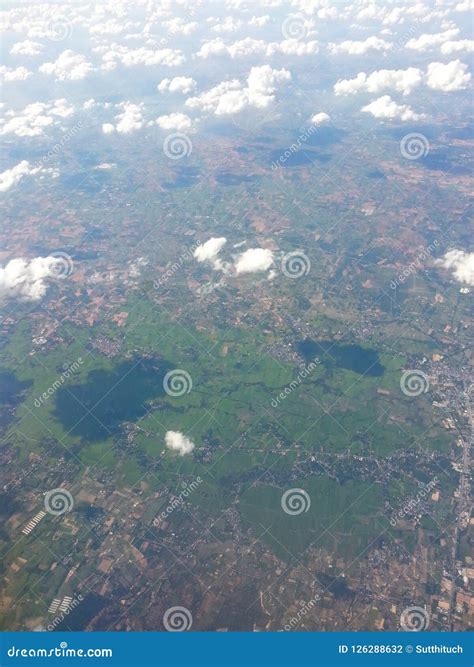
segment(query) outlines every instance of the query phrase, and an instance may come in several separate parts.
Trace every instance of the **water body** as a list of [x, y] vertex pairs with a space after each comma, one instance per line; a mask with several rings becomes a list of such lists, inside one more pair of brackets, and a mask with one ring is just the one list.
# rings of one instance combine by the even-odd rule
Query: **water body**
[[364, 348], [358, 345], [343, 345], [329, 341], [322, 341], [318, 342], [308, 339], [299, 342], [297, 346], [298, 351], [308, 363], [318, 356], [326, 366], [347, 369], [359, 374], [364, 374], [371, 377], [378, 377], [384, 375], [385, 369], [379, 360], [378, 354], [375, 350], [368, 348]]
[[168, 362], [161, 360], [135, 358], [121, 363], [112, 370], [96, 370], [89, 372], [86, 383], [64, 386], [56, 393], [55, 414], [66, 431], [87, 441], [101, 441], [118, 432], [122, 423], [135, 421], [147, 413], [147, 404], [150, 400], [164, 395], [163, 382], [164, 375], [174, 367]]

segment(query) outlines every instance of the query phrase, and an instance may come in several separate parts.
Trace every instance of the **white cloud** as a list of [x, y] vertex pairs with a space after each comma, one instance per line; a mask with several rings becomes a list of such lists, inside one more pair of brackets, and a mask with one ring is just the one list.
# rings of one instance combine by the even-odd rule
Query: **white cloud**
[[0, 66], [0, 76], [5, 82], [22, 81], [27, 79], [32, 76], [32, 72], [28, 70], [22, 66], [15, 68], [11, 68], [4, 66]]
[[422, 83], [423, 79], [423, 75], [421, 69], [410, 67], [405, 70], [394, 70], [384, 69], [375, 71], [368, 75], [364, 72], [360, 72], [355, 78], [351, 79], [339, 80], [334, 87], [334, 91], [336, 95], [346, 95], [353, 94], [360, 91], [366, 91], [372, 93], [378, 93], [386, 89], [401, 92], [406, 95]]
[[235, 263], [235, 270], [237, 274], [260, 272], [266, 271], [273, 265], [273, 253], [270, 249], [256, 248], [251, 248], [238, 256]]
[[68, 103], [66, 99], [59, 99], [52, 102], [44, 103], [37, 102], [28, 105], [20, 112], [9, 111], [5, 114], [5, 118], [0, 119], [0, 135], [13, 134], [20, 137], [31, 137], [44, 135], [44, 128], [58, 124], [57, 118], [64, 118], [74, 114], [74, 107]]
[[85, 56], [75, 53], [69, 49], [62, 52], [54, 62], [45, 63], [39, 67], [39, 71], [45, 74], [54, 76], [56, 80], [65, 81], [70, 81], [81, 80], [88, 76], [93, 70], [92, 64], [86, 60]]
[[55, 275], [55, 269], [61, 261], [54, 257], [38, 257], [28, 262], [23, 259], [19, 258], [11, 260], [4, 268], [0, 268], [0, 300], [15, 299], [23, 301], [38, 301], [45, 294], [47, 287], [45, 280], [49, 277]]
[[243, 87], [239, 80], [225, 81], [220, 84], [196, 97], [190, 98], [186, 101], [186, 106], [199, 109], [218, 115], [225, 115], [237, 113], [248, 107], [264, 108], [270, 105], [274, 100], [274, 95], [279, 85], [291, 80], [291, 73], [283, 68], [279, 70], [273, 69], [268, 65], [251, 68], [247, 81], [247, 86]]
[[23, 40], [25, 41], [15, 43], [10, 50], [10, 54], [15, 55], [35, 56], [40, 54], [43, 50], [44, 47], [41, 43], [29, 40]]
[[334, 43], [329, 44], [329, 49], [331, 52], [336, 54], [341, 53], [346, 53], [350, 55], [361, 55], [366, 53], [371, 50], [376, 51], [380, 51], [387, 52], [392, 46], [392, 44], [382, 39], [375, 36], [372, 36], [363, 41], [346, 40], [338, 44]]
[[0, 192], [5, 192], [20, 182], [25, 176], [37, 174], [41, 171], [41, 167], [32, 167], [28, 161], [24, 160], [19, 163], [10, 169], [5, 170], [4, 172], [0, 173]]
[[170, 114], [161, 116], [156, 119], [156, 124], [163, 129], [168, 130], [175, 129], [182, 132], [191, 130], [193, 128], [193, 124], [191, 118], [183, 113], [176, 112]]
[[167, 431], [165, 435], [165, 441], [166, 447], [172, 451], [177, 452], [181, 456], [189, 454], [194, 450], [195, 446], [193, 442], [186, 436], [182, 433], [177, 431]]
[[207, 58], [213, 55], [218, 56], [227, 55], [234, 59], [254, 55], [262, 55], [268, 57], [278, 54], [301, 56], [305, 55], [314, 54], [319, 51], [319, 44], [315, 41], [305, 42], [295, 39], [289, 39], [278, 42], [272, 42], [268, 43], [263, 40], [247, 37], [228, 45], [227, 46], [221, 38], [217, 38], [204, 43], [196, 54], [200, 57]]
[[248, 21], [248, 25], [252, 27], [262, 27], [268, 23], [270, 19], [270, 15], [265, 15], [258, 17], [254, 16]]
[[461, 51], [472, 52], [474, 51], [474, 40], [466, 39], [461, 40], [453, 41], [448, 41], [442, 44], [441, 49], [441, 53], [444, 55], [452, 55], [453, 53], [457, 53]]
[[196, 248], [193, 255], [197, 260], [199, 262], [206, 262], [212, 265], [215, 270], [221, 270], [225, 267], [222, 262], [218, 257], [218, 255], [228, 240], [224, 237], [213, 237]]
[[233, 17], [229, 16], [222, 21], [216, 24], [210, 29], [214, 32], [221, 33], [230, 33], [238, 31], [242, 25], [242, 21]]
[[447, 252], [442, 259], [436, 261], [437, 263], [447, 269], [452, 271], [455, 279], [462, 283], [474, 286], [474, 252], [470, 253], [458, 249], [454, 249]]
[[372, 114], [375, 118], [392, 120], [397, 119], [403, 121], [414, 121], [421, 120], [425, 116], [416, 113], [407, 105], [398, 105], [389, 95], [385, 95], [370, 103], [362, 108], [361, 111]]
[[315, 125], [320, 125], [329, 122], [331, 118], [330, 115], [324, 112], [319, 112], [311, 117], [311, 122]]
[[423, 52], [441, 44], [449, 40], [451, 40], [459, 34], [459, 29], [455, 28], [456, 29], [448, 30], [442, 33], [428, 34], [423, 34], [417, 38], [410, 39], [406, 44], [406, 48], [418, 51]]
[[110, 134], [115, 131], [120, 134], [129, 134], [139, 130], [143, 127], [144, 123], [142, 112], [143, 110], [143, 104], [135, 104], [128, 101], [117, 105], [123, 108], [123, 112], [115, 116], [116, 124], [106, 123], [102, 125], [102, 129], [105, 134]]
[[196, 87], [196, 82], [193, 78], [180, 76], [181, 77], [175, 77], [172, 79], [166, 78], [161, 81], [157, 88], [159, 92], [168, 92], [175, 93], [177, 92], [187, 94], [194, 91]]
[[186, 23], [182, 18], [177, 17], [169, 20], [163, 21], [163, 26], [167, 29], [169, 33], [174, 35], [179, 34], [185, 36], [190, 35], [198, 29], [199, 25], [196, 21]]
[[440, 90], [446, 92], [456, 91], [465, 89], [471, 80], [471, 75], [467, 70], [467, 65], [458, 60], [454, 60], [447, 64], [436, 62], [430, 63], [428, 66], [426, 80], [428, 86], [435, 90]]
[[102, 69], [106, 71], [110, 71], [115, 69], [119, 63], [127, 67], [137, 66], [142, 65], [147, 66], [164, 65], [169, 67], [182, 65], [185, 61], [182, 51], [168, 48], [158, 49], [153, 49], [142, 47], [135, 49], [131, 49], [122, 45], [114, 44], [104, 52], [102, 57], [103, 61]]

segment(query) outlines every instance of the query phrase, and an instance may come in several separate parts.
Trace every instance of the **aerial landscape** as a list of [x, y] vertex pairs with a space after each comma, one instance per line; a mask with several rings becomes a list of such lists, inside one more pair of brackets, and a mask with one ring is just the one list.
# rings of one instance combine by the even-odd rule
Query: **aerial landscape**
[[472, 217], [474, 121], [472, 90], [472, 4], [467, 0], [150, 0], [67, 2], [6, 2], [3, 9], [3, 101], [0, 109], [2, 230], [0, 252], [0, 516], [0, 627], [2, 631], [189, 631], [222, 632], [395, 631], [462, 632], [474, 629], [474, 519], [472, 512], [474, 257]]

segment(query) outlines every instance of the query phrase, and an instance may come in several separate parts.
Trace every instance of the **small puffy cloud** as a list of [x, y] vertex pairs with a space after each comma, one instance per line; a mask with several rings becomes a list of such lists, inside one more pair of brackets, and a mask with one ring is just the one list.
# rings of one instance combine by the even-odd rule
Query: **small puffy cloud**
[[372, 93], [378, 93], [384, 90], [393, 90], [408, 95], [414, 89], [423, 83], [423, 75], [421, 69], [410, 67], [405, 70], [393, 70], [385, 69], [375, 71], [368, 75], [364, 72], [359, 72], [356, 78], [340, 80], [334, 85], [334, 91], [336, 95], [347, 95], [356, 93], [362, 91], [366, 91]]
[[165, 444], [168, 449], [179, 454], [181, 456], [189, 454], [194, 450], [195, 446], [193, 442], [186, 436], [182, 433], [178, 431], [167, 431], [165, 435]]
[[423, 52], [442, 44], [447, 41], [451, 40], [459, 34], [459, 29], [455, 28], [455, 29], [448, 30], [442, 33], [428, 34], [423, 34], [417, 38], [411, 38], [406, 44], [406, 48], [418, 51]]
[[36, 167], [32, 167], [28, 161], [24, 160], [15, 166], [0, 173], [0, 192], [5, 192], [17, 184], [26, 176], [35, 174], [41, 171], [41, 168]]
[[74, 107], [63, 98], [47, 103], [42, 103], [38, 102], [27, 105], [21, 112], [16, 113], [12, 111], [8, 111], [3, 119], [0, 119], [0, 135], [4, 135], [13, 134], [20, 137], [31, 137], [44, 135], [44, 128], [54, 125], [58, 123], [58, 118], [64, 118], [74, 114]]
[[222, 21], [216, 24], [211, 28], [212, 31], [218, 33], [230, 33], [235, 32], [240, 29], [242, 25], [242, 21], [233, 17], [229, 16]]
[[193, 255], [197, 260], [199, 262], [205, 262], [210, 264], [216, 270], [221, 270], [223, 267], [223, 263], [218, 257], [218, 255], [228, 240], [224, 237], [213, 237], [196, 248]]
[[362, 55], [370, 51], [380, 51], [385, 52], [392, 48], [392, 44], [376, 36], [372, 36], [363, 41], [346, 40], [338, 44], [334, 43], [329, 44], [329, 51], [335, 54], [344, 53], [351, 55]]
[[182, 132], [191, 130], [193, 128], [193, 124], [191, 118], [184, 114], [177, 112], [161, 116], [156, 119], [156, 124], [161, 128], [166, 130], [170, 130], [174, 129]]
[[311, 123], [315, 125], [320, 125], [329, 122], [331, 118], [330, 115], [324, 112], [319, 112], [311, 117]]
[[273, 264], [274, 260], [272, 251], [268, 249], [258, 248], [252, 248], [247, 250], [238, 256], [235, 262], [235, 268], [236, 274], [263, 272], [267, 271]]
[[81, 80], [87, 77], [93, 70], [92, 64], [86, 60], [85, 56], [75, 53], [69, 49], [62, 52], [54, 62], [45, 63], [39, 67], [39, 71], [45, 74], [54, 76], [56, 80], [65, 81], [70, 81]]
[[102, 125], [103, 134], [110, 134], [114, 132], [121, 134], [129, 134], [139, 130], [143, 127], [144, 123], [142, 112], [143, 108], [143, 104], [135, 104], [128, 101], [118, 105], [123, 108], [123, 112], [119, 114], [115, 117], [116, 122], [115, 125], [111, 123], [106, 123]]
[[159, 92], [165, 92], [178, 93], [176, 92], [187, 94], [194, 91], [196, 87], [196, 82], [193, 78], [189, 77], [182, 77], [175, 77], [172, 79], [166, 78], [161, 81], [157, 88]]
[[319, 49], [319, 44], [315, 41], [306, 42], [295, 39], [289, 39], [278, 42], [272, 42], [268, 43], [263, 40], [247, 37], [228, 45], [227, 46], [221, 38], [217, 38], [204, 43], [201, 47], [197, 54], [200, 58], [207, 58], [211, 56], [216, 56], [229, 55], [232, 59], [254, 55], [260, 55], [268, 57], [278, 54], [300, 56], [318, 53]]
[[448, 41], [442, 44], [441, 49], [441, 53], [444, 55], [450, 55], [463, 51], [470, 52], [474, 52], [474, 40], [466, 39], [462, 39], [464, 40]]
[[474, 286], [474, 253], [469, 253], [458, 249], [454, 249], [447, 252], [442, 259], [436, 261], [437, 263], [447, 269], [452, 271], [456, 280], [467, 285]]
[[32, 72], [28, 70], [22, 66], [15, 68], [11, 68], [4, 66], [0, 66], [0, 77], [3, 81], [8, 82], [19, 81], [23, 81], [27, 79], [32, 76]]
[[4, 301], [10, 299], [17, 299], [21, 301], [39, 301], [44, 295], [47, 288], [46, 279], [56, 274], [55, 270], [60, 262], [59, 258], [51, 257], [37, 257], [29, 262], [23, 259], [19, 258], [11, 260], [4, 268], [0, 267], [0, 301]]
[[15, 55], [35, 56], [40, 54], [43, 50], [44, 46], [40, 43], [28, 39], [21, 42], [18, 42], [13, 45], [10, 51], [10, 54]]
[[445, 64], [438, 62], [434, 62], [429, 64], [427, 69], [426, 82], [431, 89], [447, 92], [457, 91], [465, 89], [468, 85], [471, 79], [471, 75], [468, 71], [467, 65], [458, 60], [454, 60], [449, 63]]
[[199, 25], [197, 22], [185, 22], [181, 17], [177, 17], [172, 19], [164, 21], [162, 25], [167, 29], [169, 33], [175, 35], [177, 34], [185, 36], [190, 35], [198, 29]]
[[135, 49], [131, 49], [125, 46], [114, 44], [104, 52], [102, 56], [103, 63], [102, 68], [105, 71], [113, 71], [119, 63], [126, 67], [141, 66], [139, 65], [149, 66], [162, 65], [172, 67], [181, 65], [186, 61], [181, 51], [168, 48], [160, 49], [153, 49], [142, 47]]
[[248, 21], [248, 25], [252, 27], [262, 27], [268, 23], [270, 19], [270, 15], [264, 15], [258, 17], [254, 16]]
[[406, 121], [418, 121], [425, 117], [421, 114], [417, 114], [407, 105], [403, 105], [397, 104], [389, 95], [385, 95], [363, 107], [361, 111], [372, 114], [375, 118]]
[[186, 102], [186, 106], [198, 109], [218, 115], [225, 115], [237, 113], [248, 107], [264, 108], [270, 105], [275, 99], [274, 95], [279, 86], [291, 80], [291, 73], [285, 69], [275, 70], [268, 65], [257, 67], [252, 67], [247, 79], [247, 86], [243, 86], [238, 80], [225, 81], [196, 97], [189, 98]]

